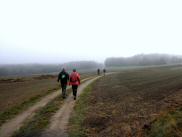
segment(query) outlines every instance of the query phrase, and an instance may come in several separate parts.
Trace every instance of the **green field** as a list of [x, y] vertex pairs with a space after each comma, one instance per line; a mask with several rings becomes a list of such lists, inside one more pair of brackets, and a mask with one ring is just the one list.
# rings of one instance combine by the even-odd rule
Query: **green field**
[[85, 95], [81, 96], [80, 101], [78, 101], [74, 111], [73, 116], [70, 121], [69, 132], [71, 137], [83, 136], [87, 136], [91, 137], [95, 136], [100, 137], [165, 137], [182, 137], [182, 66], [178, 65], [176, 66], [169, 66], [145, 68], [141, 68], [118, 71], [119, 73], [114, 74], [103, 77], [93, 84], [89, 90], [87, 88]]

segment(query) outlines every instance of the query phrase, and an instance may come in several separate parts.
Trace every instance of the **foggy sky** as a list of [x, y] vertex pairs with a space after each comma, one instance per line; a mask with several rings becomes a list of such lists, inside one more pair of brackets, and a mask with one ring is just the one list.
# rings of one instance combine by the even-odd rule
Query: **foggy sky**
[[79, 60], [93, 60], [101, 62], [107, 57], [131, 56], [140, 53], [165, 53], [182, 55], [182, 0], [154, 0], [150, 1], [144, 0], [77, 0], [33, 0], [29, 1], [25, 0], [0, 0], [0, 64], [19, 63], [56, 63]]

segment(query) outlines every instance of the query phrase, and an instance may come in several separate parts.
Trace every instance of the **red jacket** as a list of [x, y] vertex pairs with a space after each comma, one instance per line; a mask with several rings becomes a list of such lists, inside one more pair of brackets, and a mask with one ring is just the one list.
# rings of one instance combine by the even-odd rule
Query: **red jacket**
[[72, 72], [70, 76], [69, 86], [70, 85], [80, 85], [80, 77], [79, 73], [75, 72]]

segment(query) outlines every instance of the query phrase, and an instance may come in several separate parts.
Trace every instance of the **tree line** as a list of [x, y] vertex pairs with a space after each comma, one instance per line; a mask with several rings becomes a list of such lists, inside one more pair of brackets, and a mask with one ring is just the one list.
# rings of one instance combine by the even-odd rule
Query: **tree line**
[[10, 65], [0, 65], [0, 76], [23, 76], [37, 74], [47, 74], [51, 73], [55, 74], [60, 71], [61, 71], [62, 68], [64, 68], [68, 71], [72, 71], [73, 68], [78, 69], [80, 71], [88, 70], [93, 70], [101, 67], [104, 65], [93, 61], [79, 61], [75, 62], [71, 62], [60, 64], [28, 64]]
[[103, 64], [92, 61], [81, 61], [71, 62], [60, 64], [31, 64], [11, 65], [0, 65], [0, 77], [5, 76], [23, 76], [37, 74], [41, 74], [58, 73], [63, 68], [65, 68], [68, 72], [72, 71], [73, 68], [75, 68], [82, 72], [87, 71], [95, 71], [99, 68], [101, 69], [105, 67], [114, 67], [133, 66], [141, 66], [160, 65], [181, 64], [182, 62], [182, 56], [169, 55], [165, 54], [141, 54], [130, 57], [119, 57], [115, 58], [113, 57], [107, 58]]
[[113, 58], [115, 57], [107, 58], [105, 61], [105, 66], [108, 67], [126, 66], [140, 66], [157, 65], [163, 65], [174, 64], [178, 64], [182, 63], [182, 56], [178, 56], [163, 54], [138, 54], [140, 55], [136, 55], [131, 57], [123, 57]]

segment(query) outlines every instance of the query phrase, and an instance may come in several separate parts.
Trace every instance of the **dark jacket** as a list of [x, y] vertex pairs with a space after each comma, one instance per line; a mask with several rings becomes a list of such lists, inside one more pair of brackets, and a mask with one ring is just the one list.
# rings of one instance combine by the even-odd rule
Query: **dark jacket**
[[57, 79], [58, 83], [60, 80], [61, 85], [67, 85], [69, 80], [69, 74], [67, 72], [63, 71], [61, 72], [60, 72], [58, 76], [58, 81]]

